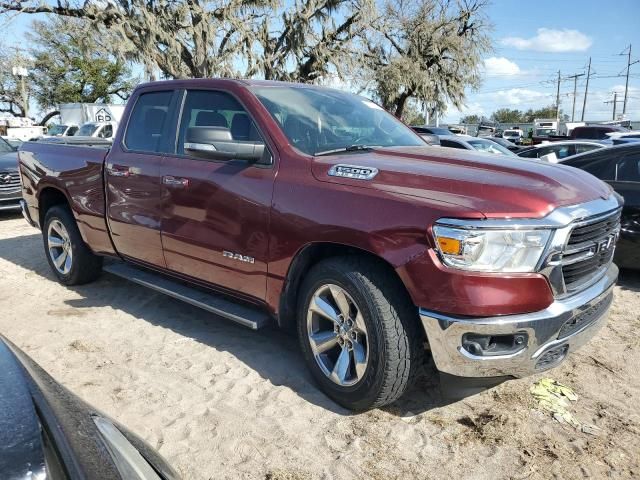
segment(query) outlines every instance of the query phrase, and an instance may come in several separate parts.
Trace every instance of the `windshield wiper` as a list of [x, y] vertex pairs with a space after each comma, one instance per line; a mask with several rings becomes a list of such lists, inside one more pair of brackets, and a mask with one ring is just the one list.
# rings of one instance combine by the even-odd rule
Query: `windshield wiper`
[[347, 146], [335, 149], [318, 152], [314, 154], [316, 156], [331, 155], [331, 154], [347, 152], [368, 151], [380, 146], [357, 144], [353, 145]]

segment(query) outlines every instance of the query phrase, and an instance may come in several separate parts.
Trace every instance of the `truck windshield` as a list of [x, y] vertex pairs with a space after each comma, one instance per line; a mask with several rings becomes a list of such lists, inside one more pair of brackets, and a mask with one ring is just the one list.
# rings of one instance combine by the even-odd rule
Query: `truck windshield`
[[78, 136], [92, 136], [98, 127], [98, 124], [91, 123], [87, 123], [83, 125], [82, 125], [76, 134]]
[[409, 146], [425, 146], [424, 142], [404, 124], [376, 104], [360, 96], [330, 89], [313, 87], [267, 86], [251, 88], [253, 92], [280, 126], [292, 145], [303, 152], [312, 155], [322, 152], [338, 151], [344, 149], [355, 152], [354, 146], [371, 146], [386, 147]]
[[54, 125], [49, 128], [48, 133], [48, 134], [53, 136], [62, 135], [64, 134], [68, 127], [67, 125]]

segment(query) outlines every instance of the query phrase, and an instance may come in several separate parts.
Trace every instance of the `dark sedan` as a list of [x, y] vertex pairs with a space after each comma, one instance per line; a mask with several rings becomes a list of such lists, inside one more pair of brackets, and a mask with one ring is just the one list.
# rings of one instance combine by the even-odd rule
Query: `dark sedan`
[[625, 201], [622, 213], [620, 239], [616, 250], [615, 261], [620, 267], [627, 268], [640, 269], [640, 143], [633, 143], [593, 151], [568, 158], [562, 164], [580, 168], [609, 183], [616, 192], [623, 196]]
[[73, 480], [77, 479], [114, 480], [167, 480], [176, 479], [177, 475], [156, 452], [137, 436], [87, 404], [59, 384], [22, 351], [0, 335], [0, 478], [11, 479]]
[[21, 189], [18, 171], [18, 162], [17, 153], [11, 145], [0, 137], [0, 211], [5, 210], [20, 210], [19, 202], [21, 198]]

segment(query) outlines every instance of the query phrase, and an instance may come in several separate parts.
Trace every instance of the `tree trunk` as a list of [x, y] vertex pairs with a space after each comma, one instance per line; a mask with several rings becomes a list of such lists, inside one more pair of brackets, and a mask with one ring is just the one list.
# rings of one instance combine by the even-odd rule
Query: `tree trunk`
[[394, 114], [397, 118], [401, 119], [404, 112], [404, 109], [406, 105], [407, 100], [411, 97], [413, 93], [412, 90], [408, 90], [403, 92], [394, 103], [395, 105], [395, 110]]

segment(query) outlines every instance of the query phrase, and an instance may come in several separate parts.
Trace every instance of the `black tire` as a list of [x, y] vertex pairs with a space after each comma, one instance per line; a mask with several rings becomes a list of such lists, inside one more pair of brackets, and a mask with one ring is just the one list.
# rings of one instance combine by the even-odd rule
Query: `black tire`
[[[307, 365], [322, 390], [337, 403], [351, 410], [360, 411], [383, 406], [394, 402], [402, 396], [422, 361], [424, 353], [424, 336], [419, 327], [418, 312], [400, 281], [381, 263], [363, 256], [347, 256], [327, 259], [315, 265], [303, 281], [299, 296], [297, 322], [300, 345]], [[307, 314], [311, 300], [317, 291], [327, 284], [337, 285], [345, 291], [357, 305], [362, 314], [367, 331], [368, 362], [363, 375], [352, 385], [339, 385], [323, 371], [315, 357], [310, 342], [307, 327]]]
[[[75, 220], [70, 210], [67, 206], [56, 205], [50, 208], [46, 213], [42, 231], [45, 255], [52, 270], [60, 282], [66, 285], [78, 285], [88, 283], [94, 280], [100, 275], [102, 267], [102, 257], [95, 255], [88, 247], [83, 240], [79, 231]], [[65, 273], [61, 272], [55, 264], [50, 253], [48, 239], [48, 234], [51, 224], [56, 221], [61, 223], [68, 234], [72, 260], [69, 271]]]

